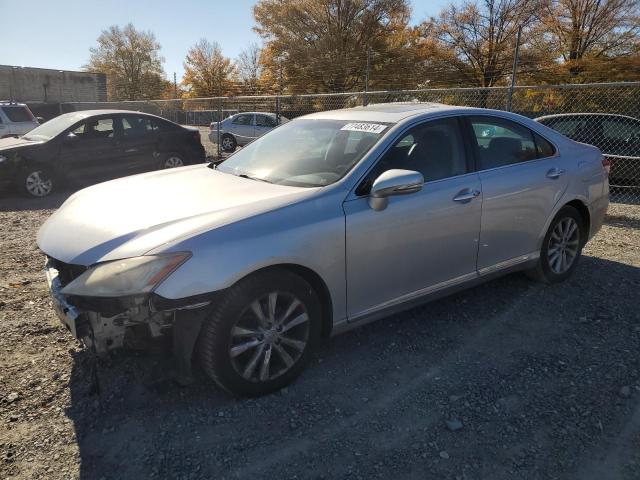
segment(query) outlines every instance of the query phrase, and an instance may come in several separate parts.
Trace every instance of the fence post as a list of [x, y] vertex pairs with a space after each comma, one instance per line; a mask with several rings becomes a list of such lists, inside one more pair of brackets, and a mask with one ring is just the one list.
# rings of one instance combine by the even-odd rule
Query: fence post
[[508, 91], [507, 106], [506, 110], [511, 112], [512, 106], [513, 93], [516, 83], [516, 78], [518, 65], [519, 55], [520, 42], [522, 30], [522, 26], [519, 26], [517, 33], [513, 64], [511, 80], [511, 83]]
[[222, 98], [218, 98], [218, 108], [217, 129], [217, 160], [219, 161], [221, 157], [220, 133], [220, 123], [222, 120]]
[[277, 125], [281, 124], [280, 123], [280, 119], [281, 115], [280, 110], [280, 95], [276, 95], [275, 101], [275, 105], [276, 121]]
[[365, 92], [363, 100], [363, 105], [366, 106], [368, 105], [369, 101], [368, 93], [369, 89], [369, 77], [370, 73], [371, 53], [371, 48], [370, 46], [367, 50], [366, 64], [365, 81]]

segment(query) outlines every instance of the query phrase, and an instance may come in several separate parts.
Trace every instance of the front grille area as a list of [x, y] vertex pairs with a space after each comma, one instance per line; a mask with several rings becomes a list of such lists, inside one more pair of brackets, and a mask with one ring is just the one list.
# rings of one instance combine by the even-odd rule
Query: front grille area
[[58, 272], [59, 279], [63, 288], [65, 286], [87, 270], [87, 267], [80, 265], [70, 264], [62, 262], [53, 258], [49, 257], [49, 260], [51, 264]]

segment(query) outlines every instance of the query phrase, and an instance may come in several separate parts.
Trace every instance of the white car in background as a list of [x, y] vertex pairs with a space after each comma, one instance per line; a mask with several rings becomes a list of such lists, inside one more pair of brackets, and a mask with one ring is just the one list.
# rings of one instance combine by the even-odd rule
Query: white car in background
[[281, 115], [265, 112], [243, 112], [231, 116], [225, 119], [221, 122], [211, 122], [210, 127], [209, 138], [212, 143], [218, 143], [218, 128], [220, 128], [219, 138], [222, 149], [226, 152], [233, 152], [239, 146], [243, 146], [273, 129], [280, 124], [290, 121]]
[[26, 104], [11, 102], [0, 102], [0, 138], [15, 137], [21, 136], [27, 133], [39, 125], [39, 123]]

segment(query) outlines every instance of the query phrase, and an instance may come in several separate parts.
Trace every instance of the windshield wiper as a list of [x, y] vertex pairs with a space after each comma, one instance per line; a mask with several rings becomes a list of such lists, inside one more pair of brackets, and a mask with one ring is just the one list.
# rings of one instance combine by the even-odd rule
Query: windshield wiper
[[261, 178], [253, 176], [250, 176], [246, 174], [239, 174], [237, 176], [242, 177], [240, 178], [245, 178], [253, 180], [260, 181], [267, 183], [273, 183], [268, 180]]

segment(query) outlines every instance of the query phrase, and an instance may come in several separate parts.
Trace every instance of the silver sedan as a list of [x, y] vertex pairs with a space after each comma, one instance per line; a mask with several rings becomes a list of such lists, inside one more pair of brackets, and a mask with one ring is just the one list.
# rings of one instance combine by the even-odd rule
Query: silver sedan
[[129, 336], [144, 330], [154, 338], [173, 331], [178, 380], [188, 383], [193, 349], [206, 373], [225, 390], [242, 395], [259, 395], [284, 387], [301, 372], [320, 340], [395, 312], [510, 272], [522, 270], [543, 283], [562, 282], [575, 271], [583, 246], [601, 227], [608, 204], [608, 179], [600, 150], [573, 141], [527, 118], [505, 112], [430, 104], [386, 104], [312, 114], [281, 125], [216, 166], [192, 166], [129, 177], [93, 186], [71, 196], [40, 230], [37, 243], [47, 257], [47, 273], [57, 313], [72, 333], [99, 354], [127, 344]]
[[220, 122], [212, 122], [210, 125], [209, 140], [213, 143], [219, 143], [225, 152], [233, 152], [239, 146], [243, 146], [270, 131], [274, 128], [281, 124], [290, 121], [285, 117], [274, 113], [262, 112], [243, 112], [231, 116]]

